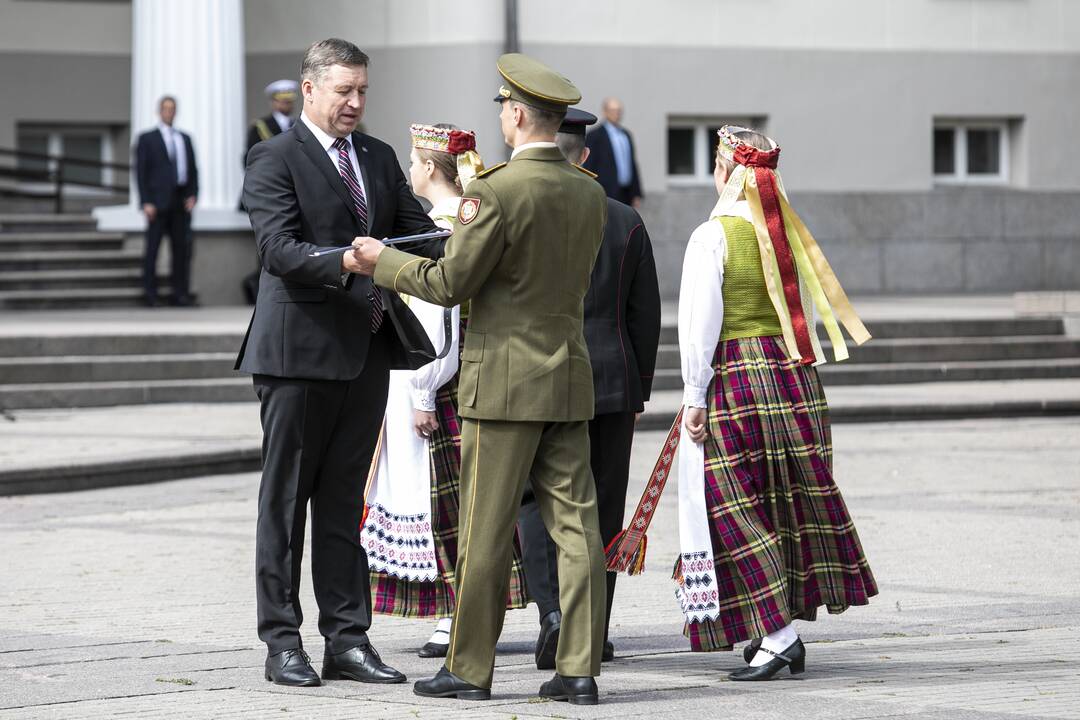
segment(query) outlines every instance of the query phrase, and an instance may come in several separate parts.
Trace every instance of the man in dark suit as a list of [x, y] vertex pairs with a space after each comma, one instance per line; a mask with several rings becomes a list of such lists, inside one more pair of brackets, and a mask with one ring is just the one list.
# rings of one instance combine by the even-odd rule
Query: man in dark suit
[[172, 304], [183, 306], [191, 305], [190, 284], [190, 267], [192, 244], [191, 227], [191, 213], [196, 203], [198, 192], [198, 171], [191, 137], [173, 127], [177, 106], [174, 97], [166, 96], [159, 101], [160, 122], [157, 128], [143, 133], [138, 138], [136, 149], [136, 176], [141, 206], [147, 220], [146, 243], [143, 271], [144, 301], [150, 307], [158, 304], [156, 261], [162, 235], [168, 233], [170, 241], [171, 263]]
[[[584, 304], [584, 332], [593, 372], [595, 415], [589, 424], [590, 462], [596, 486], [601, 537], [606, 548], [622, 527], [635, 422], [650, 395], [661, 326], [661, 304], [650, 238], [636, 210], [608, 197], [607, 221]], [[540, 612], [541, 631], [534, 651], [538, 669], [554, 668], [561, 621], [555, 546], [547, 532], [531, 492], [527, 491], [519, 516], [527, 587]], [[571, 162], [582, 164], [591, 156], [586, 145], [585, 127], [596, 122], [596, 116], [571, 107], [556, 137], [557, 145]], [[614, 658], [614, 649], [607, 634], [617, 574], [608, 572], [603, 657], [604, 661]]]
[[[235, 367], [251, 374], [260, 403], [264, 440], [256, 544], [258, 634], [268, 647], [265, 677], [281, 685], [310, 686], [321, 684], [301, 646], [299, 593], [307, 504], [311, 502], [313, 587], [319, 608], [319, 629], [325, 640], [321, 678], [380, 683], [405, 682], [403, 674], [383, 663], [366, 636], [371, 620], [369, 569], [358, 535], [364, 506], [363, 487], [384, 414], [389, 368], [418, 368], [435, 355], [423, 329], [397, 296], [374, 287], [370, 279], [354, 275], [358, 267], [351, 252], [311, 256], [321, 248], [349, 245], [356, 236], [389, 237], [436, 229], [409, 189], [391, 146], [355, 130], [363, 112], [367, 88], [367, 55], [345, 40], [329, 39], [310, 46], [302, 65], [303, 114], [291, 130], [255, 145], [248, 156], [243, 195], [255, 233], [262, 270], [256, 307]], [[433, 242], [413, 250], [435, 258], [441, 254], [442, 242]]]
[[638, 209], [643, 197], [633, 140], [629, 132], [621, 125], [623, 106], [617, 98], [610, 97], [604, 99], [601, 107], [606, 121], [587, 134], [586, 143], [589, 153], [583, 165], [595, 174], [609, 197]]

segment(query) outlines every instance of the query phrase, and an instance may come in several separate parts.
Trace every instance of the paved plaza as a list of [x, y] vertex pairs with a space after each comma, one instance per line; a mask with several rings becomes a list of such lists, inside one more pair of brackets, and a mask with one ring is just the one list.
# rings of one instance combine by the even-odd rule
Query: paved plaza
[[[339, 681], [305, 691], [281, 688], [262, 680], [263, 651], [254, 635], [253, 546], [257, 474], [230, 475], [83, 492], [0, 498], [0, 718], [182, 717], [187, 718], [590, 718], [594, 717], [935, 718], [1080, 717], [1080, 418], [844, 425], [835, 427], [836, 471], [883, 592], [868, 606], [799, 627], [808, 643], [807, 673], [762, 684], [731, 684], [725, 674], [741, 664], [735, 653], [689, 654], [669, 576], [677, 545], [676, 504], [672, 486], [654, 524], [645, 575], [621, 579], [611, 629], [619, 659], [604, 666], [601, 706], [585, 708], [539, 700], [534, 693], [549, 674], [535, 671], [530, 650], [536, 629], [535, 608], [509, 613], [498, 656], [493, 701], [470, 703], [416, 698], [408, 685], [381, 687]], [[414, 655], [431, 630], [429, 622], [376, 618], [371, 636], [385, 658], [414, 680], [434, 672], [440, 664]], [[662, 436], [654, 432], [637, 436], [632, 494], [638, 491]], [[314, 600], [305, 587], [305, 636], [316, 667], [321, 657]]]

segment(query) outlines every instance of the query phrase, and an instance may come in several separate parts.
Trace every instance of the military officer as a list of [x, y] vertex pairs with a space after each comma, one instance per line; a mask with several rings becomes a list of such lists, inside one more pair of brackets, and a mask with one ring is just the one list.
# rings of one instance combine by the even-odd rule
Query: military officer
[[299, 84], [295, 80], [281, 79], [268, 84], [264, 90], [270, 101], [271, 113], [255, 121], [248, 129], [245, 155], [257, 143], [267, 139], [290, 129], [293, 123], [292, 115], [299, 88]]
[[465, 334], [459, 389], [459, 412], [463, 419], [457, 605], [446, 663], [435, 677], [414, 684], [418, 696], [489, 699], [496, 642], [502, 628], [515, 522], [524, 489], [530, 475], [541, 515], [557, 547], [562, 626], [553, 679], [541, 685], [540, 696], [580, 704], [596, 704], [603, 635], [605, 599], [605, 566], [589, 458], [588, 422], [594, 411], [592, 372], [583, 332], [583, 300], [602, 238], [606, 212], [605, 192], [589, 175], [567, 162], [554, 141], [567, 107], [581, 99], [574, 84], [536, 60], [520, 54], [506, 54], [496, 63], [504, 81], [497, 98], [503, 135], [513, 150], [510, 160], [478, 175], [464, 194], [444, 259], [431, 261], [388, 248], [372, 238], [356, 238], [353, 253], [379, 285], [449, 307], [471, 299], [470, 324]]

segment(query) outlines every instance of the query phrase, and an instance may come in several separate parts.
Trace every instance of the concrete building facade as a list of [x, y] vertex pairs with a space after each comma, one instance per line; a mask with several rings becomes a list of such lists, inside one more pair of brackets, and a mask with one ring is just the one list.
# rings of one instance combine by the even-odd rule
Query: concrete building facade
[[[262, 89], [272, 79], [298, 76], [302, 50], [315, 39], [342, 35], [364, 48], [372, 58], [365, 130], [393, 144], [406, 162], [410, 122], [450, 122], [476, 130], [484, 158], [492, 163], [506, 157], [491, 96], [499, 81], [493, 62], [508, 45], [538, 57], [570, 77], [584, 92], [583, 108], [598, 112], [602, 97], [615, 94], [626, 104], [625, 125], [634, 133], [646, 198], [642, 213], [653, 237], [665, 296], [674, 296], [684, 240], [711, 208], [714, 196], [708, 169], [714, 127], [730, 120], [758, 125], [782, 144], [781, 171], [788, 190], [851, 293], [993, 291], [1080, 288], [1080, 143], [1071, 142], [1080, 88], [1080, 3], [1069, 0], [783, 0], [755, 3], [720, 0], [590, 0], [461, 0], [451, 9], [437, 0], [245, 0], [243, 6], [244, 88], [242, 119], [250, 120], [267, 112]], [[0, 147], [77, 148], [123, 162], [136, 128], [131, 128], [132, 3], [120, 1], [0, 0], [0, 93], [11, 100], [0, 108]], [[200, 163], [239, 162], [237, 158], [199, 157]], [[178, 126], [185, 126], [185, 99], [181, 96]], [[79, 132], [102, 140], [79, 143]]]

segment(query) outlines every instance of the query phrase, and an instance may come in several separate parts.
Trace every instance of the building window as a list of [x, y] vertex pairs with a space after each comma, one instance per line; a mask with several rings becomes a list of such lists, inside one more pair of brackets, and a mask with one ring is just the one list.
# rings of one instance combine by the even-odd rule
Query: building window
[[689, 185], [710, 184], [712, 180], [718, 129], [727, 123], [752, 128], [764, 132], [765, 117], [717, 117], [707, 118], [675, 117], [669, 118], [667, 133], [667, 174], [670, 185]]
[[933, 169], [935, 182], [947, 183], [978, 184], [1008, 183], [1009, 177], [1010, 123], [1006, 120], [980, 120], [976, 121], [940, 120], [935, 122], [933, 134]]
[[[108, 163], [115, 163], [115, 149], [119, 132], [118, 128], [98, 125], [51, 125], [32, 123], [19, 123], [17, 127], [16, 146], [19, 151], [31, 154]], [[66, 164], [64, 168], [64, 181], [77, 184], [84, 183], [90, 186], [108, 185], [117, 181], [115, 170], [98, 166], [78, 164]], [[55, 171], [55, 162], [39, 157], [19, 157], [19, 168], [36, 172]]]

